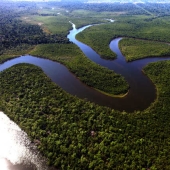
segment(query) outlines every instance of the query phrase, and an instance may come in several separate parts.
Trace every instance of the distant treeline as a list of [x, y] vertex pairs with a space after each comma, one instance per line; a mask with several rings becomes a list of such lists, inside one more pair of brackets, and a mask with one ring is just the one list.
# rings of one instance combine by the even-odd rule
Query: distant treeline
[[147, 14], [147, 12], [141, 9], [137, 6], [136, 5], [131, 3], [127, 3], [126, 5], [119, 3], [90, 3], [72, 2], [49, 2], [48, 4], [52, 6], [56, 6], [56, 5], [67, 9], [71, 11], [79, 9], [90, 10], [98, 12], [108, 11], [111, 12], [120, 12], [124, 11], [125, 13], [142, 14]]
[[69, 40], [65, 37], [62, 35], [55, 34], [51, 35], [46, 35], [40, 27], [41, 26], [29, 24], [17, 19], [18, 15], [22, 16], [22, 14], [20, 14], [14, 11], [15, 12], [10, 11], [13, 9], [10, 9], [6, 11], [6, 8], [2, 8], [1, 6], [0, 11], [0, 54], [2, 54], [4, 49], [15, 47], [24, 43], [25, 44], [33, 45], [45, 43], [69, 43]]
[[106, 11], [113, 12], [124, 12], [124, 14], [129, 15], [148, 15], [165, 16], [170, 15], [170, 3], [168, 4], [167, 2], [166, 4], [162, 3], [140, 3], [136, 4], [130, 3], [126, 3], [126, 5], [123, 3], [85, 3], [77, 2], [79, 1], [72, 3], [74, 2], [64, 1], [61, 2], [48, 2], [48, 5], [53, 6], [59, 6], [63, 8], [65, 8], [71, 11], [79, 9], [90, 10], [98, 12]]
[[141, 7], [157, 16], [169, 16], [170, 14], [170, 3], [146, 3], [144, 4], [140, 4]]

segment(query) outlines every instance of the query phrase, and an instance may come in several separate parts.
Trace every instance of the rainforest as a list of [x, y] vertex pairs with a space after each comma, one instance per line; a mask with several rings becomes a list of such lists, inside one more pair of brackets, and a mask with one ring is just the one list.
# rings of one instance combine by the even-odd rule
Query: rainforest
[[[170, 72], [170, 3], [102, 3], [74, 1], [44, 1], [40, 2], [16, 1], [2, 1], [0, 8], [0, 111], [21, 129], [11, 128], [17, 133], [22, 130], [28, 137], [19, 140], [31, 141], [23, 143], [30, 152], [35, 149], [32, 156], [26, 156], [26, 151], [16, 152], [24, 158], [16, 161], [10, 157], [11, 152], [4, 154], [0, 148], [0, 168], [4, 169], [4, 159], [6, 163], [7, 170], [40, 170], [88, 170], [151, 170], [170, 169], [170, 114], [170, 80], [169, 76]], [[1, 149], [9, 138], [4, 137], [12, 131], [6, 132], [0, 127], [2, 140], [0, 144]], [[6, 120], [0, 116], [1, 125]], [[36, 162], [43, 162], [40, 167]]]

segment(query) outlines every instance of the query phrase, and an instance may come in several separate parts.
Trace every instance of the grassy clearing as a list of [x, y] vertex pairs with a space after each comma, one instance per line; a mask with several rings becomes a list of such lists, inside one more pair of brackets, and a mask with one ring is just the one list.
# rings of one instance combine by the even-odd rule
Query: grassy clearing
[[116, 95], [125, 94], [128, 90], [129, 87], [127, 83], [122, 76], [116, 74], [112, 71], [111, 71], [106, 68], [102, 67], [87, 59], [77, 46], [73, 44], [49, 44], [47, 45], [38, 45], [35, 49], [30, 52], [30, 54], [35, 56], [39, 56], [50, 59], [54, 61], [57, 61], [67, 66], [70, 70], [72, 72], [83, 82], [89, 86], [100, 90], [106, 93], [113, 94], [111, 95]]
[[91, 19], [87, 18], [71, 18], [73, 19], [69, 19], [76, 25], [76, 28], [80, 28], [80, 27], [92, 24], [98, 24], [108, 22], [108, 21], [102, 18], [89, 18]]
[[85, 25], [108, 22], [106, 19], [109, 18], [113, 18], [118, 13], [109, 13], [101, 12], [103, 13], [85, 10], [74, 10], [70, 12], [66, 12], [66, 10], [59, 8], [54, 8], [54, 10], [50, 9], [39, 9], [38, 12], [39, 15], [33, 15], [23, 16], [21, 19], [25, 21], [30, 23], [39, 25], [45, 31], [43, 32], [54, 34], [61, 34], [66, 36], [67, 35], [69, 30], [72, 28], [70, 23], [68, 22], [71, 21], [76, 24], [77, 29], [78, 28], [81, 27]]
[[149, 57], [157, 57], [166, 56], [170, 56], [170, 45], [163, 43], [150, 41], [135, 39], [133, 39], [125, 38], [121, 40], [119, 44], [120, 49], [125, 57], [127, 61], [132, 61], [138, 59]]
[[123, 12], [119, 12], [103, 11], [98, 12], [96, 11], [90, 10], [76, 9], [78, 10], [74, 10], [69, 14], [74, 16], [77, 17], [79, 16], [80, 17], [96, 18], [104, 18], [111, 17], [111, 18], [116, 16], [120, 16], [118, 15], [123, 14]]
[[112, 12], [108, 13], [103, 12], [99, 12], [88, 10], [73, 10], [72, 12], [67, 15], [70, 17], [72, 22], [75, 23], [77, 28], [79, 28], [86, 25], [93, 24], [108, 23], [108, 22], [109, 21], [105, 20], [109, 18], [114, 19], [114, 17], [116, 14]]
[[53, 7], [49, 8], [48, 6], [48, 8], [46, 7], [42, 8], [44, 7], [39, 7], [38, 11], [37, 11], [39, 15], [45, 15], [43, 16], [48, 15], [52, 15], [50, 16], [55, 15], [59, 15], [65, 13], [65, 9], [64, 9], [57, 7]]
[[61, 34], [65, 36], [69, 33], [68, 32], [72, 27], [70, 23], [69, 22], [70, 19], [67, 17], [62, 15], [52, 16], [42, 16], [36, 15], [34, 16], [26, 16], [26, 17], [25, 21], [30, 23], [37, 24], [45, 31], [43, 32], [54, 34]]

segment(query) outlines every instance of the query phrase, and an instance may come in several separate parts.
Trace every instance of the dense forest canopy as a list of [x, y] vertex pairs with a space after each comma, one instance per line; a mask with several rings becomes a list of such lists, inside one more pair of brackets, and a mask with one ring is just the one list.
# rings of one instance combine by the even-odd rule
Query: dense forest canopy
[[[59, 86], [55, 84], [44, 74], [40, 68], [27, 64], [19, 64], [0, 73], [0, 109], [19, 125], [29, 136], [41, 152], [48, 159], [48, 164], [54, 166], [58, 169], [96, 170], [103, 169], [116, 170], [120, 169], [127, 170], [151, 170], [170, 169], [170, 114], [170, 89], [169, 85], [170, 61], [165, 61], [150, 64], [144, 68], [144, 72], [152, 81], [155, 85], [157, 90], [157, 97], [150, 107], [143, 111], [135, 111], [131, 114], [96, 105], [85, 100], [81, 100], [63, 91]], [[169, 26], [170, 4], [164, 4], [150, 3], [144, 4], [140, 3], [136, 4], [128, 3], [126, 5], [119, 3], [109, 4], [105, 3], [99, 4], [93, 4], [78, 2], [73, 3], [64, 1], [58, 2], [53, 1], [49, 2], [12, 2], [2, 1], [0, 8], [0, 61], [3, 62], [7, 59], [10, 59], [16, 49], [19, 56], [23, 48], [31, 47], [31, 53], [35, 55], [58, 61], [65, 65], [85, 82], [91, 81], [90, 87], [96, 78], [100, 87], [103, 81], [108, 82], [109, 86], [104, 86], [101, 88], [108, 88], [113, 83], [108, 77], [104, 75], [105, 73], [121, 80], [121, 86], [125, 82], [120, 75], [116, 76], [110, 71], [90, 61], [82, 55], [80, 49], [69, 43], [65, 35], [70, 30], [69, 20], [73, 20], [79, 27], [83, 25], [103, 21], [102, 25], [90, 28], [80, 34], [79, 38], [88, 43], [101, 55], [111, 53], [107, 50], [109, 42], [112, 38], [120, 36], [126, 37], [122, 42], [121, 47], [126, 55], [129, 48], [132, 52], [129, 55], [133, 60], [147, 56], [149, 50], [148, 46], [157, 48], [156, 53], [153, 49], [149, 54], [155, 56], [161, 53], [157, 50], [162, 49], [162, 54], [166, 55], [170, 53], [169, 47], [167, 47], [170, 42]], [[107, 18], [116, 19], [116, 23], [110, 23], [105, 21]], [[129, 87], [125, 84], [123, 90], [126, 91]], [[65, 32], [61, 33], [61, 25]], [[41, 21], [44, 25], [37, 25]], [[122, 90], [118, 83], [118, 89]], [[91, 73], [92, 68], [96, 69]]]
[[0, 8], [0, 54], [3, 54], [3, 50], [11, 48], [14, 47], [19, 46], [22, 44], [28, 44], [33, 45], [45, 43], [69, 43], [69, 42], [66, 37], [65, 37], [61, 35], [54, 34], [56, 35], [48, 35], [43, 32], [39, 25], [37, 25], [29, 24], [25, 22], [18, 19], [18, 17], [19, 17], [25, 14], [34, 15], [37, 13], [35, 12], [37, 8], [35, 3], [29, 3], [25, 2], [23, 3], [16, 3], [18, 4], [12, 3], [2, 3], [2, 5]]

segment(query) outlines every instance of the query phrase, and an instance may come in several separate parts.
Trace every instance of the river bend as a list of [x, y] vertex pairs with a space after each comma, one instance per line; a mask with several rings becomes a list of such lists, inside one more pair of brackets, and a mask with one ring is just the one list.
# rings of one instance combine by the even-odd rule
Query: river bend
[[117, 110], [131, 112], [135, 110], [143, 110], [150, 106], [151, 103], [155, 101], [156, 95], [156, 90], [154, 85], [148, 77], [142, 72], [142, 68], [146, 65], [151, 62], [166, 60], [169, 60], [170, 58], [166, 57], [147, 58], [131, 62], [126, 62], [124, 57], [119, 49], [118, 44], [121, 39], [122, 38], [118, 38], [111, 41], [110, 46], [111, 50], [117, 54], [117, 59], [113, 60], [113, 61], [102, 59], [93, 49], [79, 41], [75, 38], [78, 33], [91, 26], [92, 25], [85, 26], [77, 30], [75, 26], [72, 22], [73, 29], [69, 32], [68, 36], [69, 40], [77, 45], [89, 59], [98, 64], [116, 72], [117, 73], [122, 75], [126, 79], [130, 86], [130, 90], [126, 96], [122, 98], [115, 97], [111, 97], [101, 93], [89, 87], [84, 84], [78, 79], [63, 65], [59, 63], [45, 59], [40, 58], [27, 55], [12, 59], [0, 65], [0, 72], [16, 64], [22, 63], [26, 63], [33, 64], [40, 67], [51, 80], [57, 84], [63, 89], [69, 93], [83, 99], [86, 99], [90, 101], [103, 106], [107, 106]]
[[[117, 73], [122, 75], [127, 81], [130, 86], [130, 89], [128, 93], [125, 97], [121, 98], [109, 97], [104, 97], [104, 102], [100, 105], [110, 106], [108, 107], [122, 111], [124, 110], [128, 112], [132, 112], [135, 110], [143, 110], [150, 106], [151, 103], [155, 101], [156, 95], [156, 89], [154, 85], [148, 77], [142, 72], [142, 68], [148, 64], [148, 63], [153, 62], [166, 60], [170, 60], [170, 58], [168, 57], [159, 57], [147, 58], [138, 60], [131, 62], [126, 62], [125, 58], [122, 54], [119, 48], [119, 41], [123, 38], [117, 38], [111, 41], [109, 45], [110, 49], [117, 54], [117, 59], [113, 60], [112, 61], [103, 59], [91, 48], [85, 44], [79, 41], [75, 38], [77, 34], [81, 32], [92, 25], [89, 25], [79, 29], [76, 29], [75, 24], [72, 23], [73, 27], [73, 30], [71, 30], [69, 35], [68, 36], [71, 42], [75, 43], [83, 52], [88, 58], [94, 62], [111, 70], [112, 70]], [[99, 102], [96, 103], [100, 104]], [[102, 97], [101, 100], [103, 99]]]
[[[0, 65], [0, 72], [14, 65], [21, 63], [26, 63], [33, 64], [40, 67], [51, 80], [57, 84], [63, 89], [69, 93], [83, 99], [85, 98], [90, 101], [96, 103], [100, 105], [106, 106], [122, 111], [132, 112], [135, 110], [142, 110], [147, 108], [155, 100], [156, 96], [156, 90], [154, 85], [147, 76], [143, 74], [142, 69], [144, 66], [151, 62], [166, 60], [169, 60], [170, 58], [166, 57], [154, 58], [148, 58], [135, 61], [127, 63], [124, 56], [122, 54], [119, 49], [118, 44], [121, 38], [114, 39], [110, 44], [110, 48], [118, 55], [117, 59], [113, 61], [107, 60], [102, 59], [95, 51], [88, 46], [78, 41], [75, 37], [78, 33], [91, 26], [91, 25], [76, 29], [75, 25], [72, 23], [73, 27], [68, 36], [69, 40], [77, 45], [83, 52], [88, 58], [96, 63], [108, 68], [125, 77], [128, 82], [130, 86], [129, 92], [126, 96], [122, 98], [118, 98], [110, 97], [99, 92], [87, 86], [80, 81], [62, 64], [45, 59], [40, 58], [27, 55], [12, 59]], [[48, 169], [38, 155], [38, 152], [33, 150], [32, 146], [28, 146], [30, 142], [25, 133], [21, 131], [18, 126], [11, 121], [0, 111], [0, 123], [1, 137], [2, 137], [0, 145], [1, 149], [0, 154], [0, 169], [9, 170], [23, 170], [44, 169], [44, 170]], [[29, 161], [29, 165], [25, 163]], [[14, 157], [10, 157], [13, 155], [14, 153]]]

